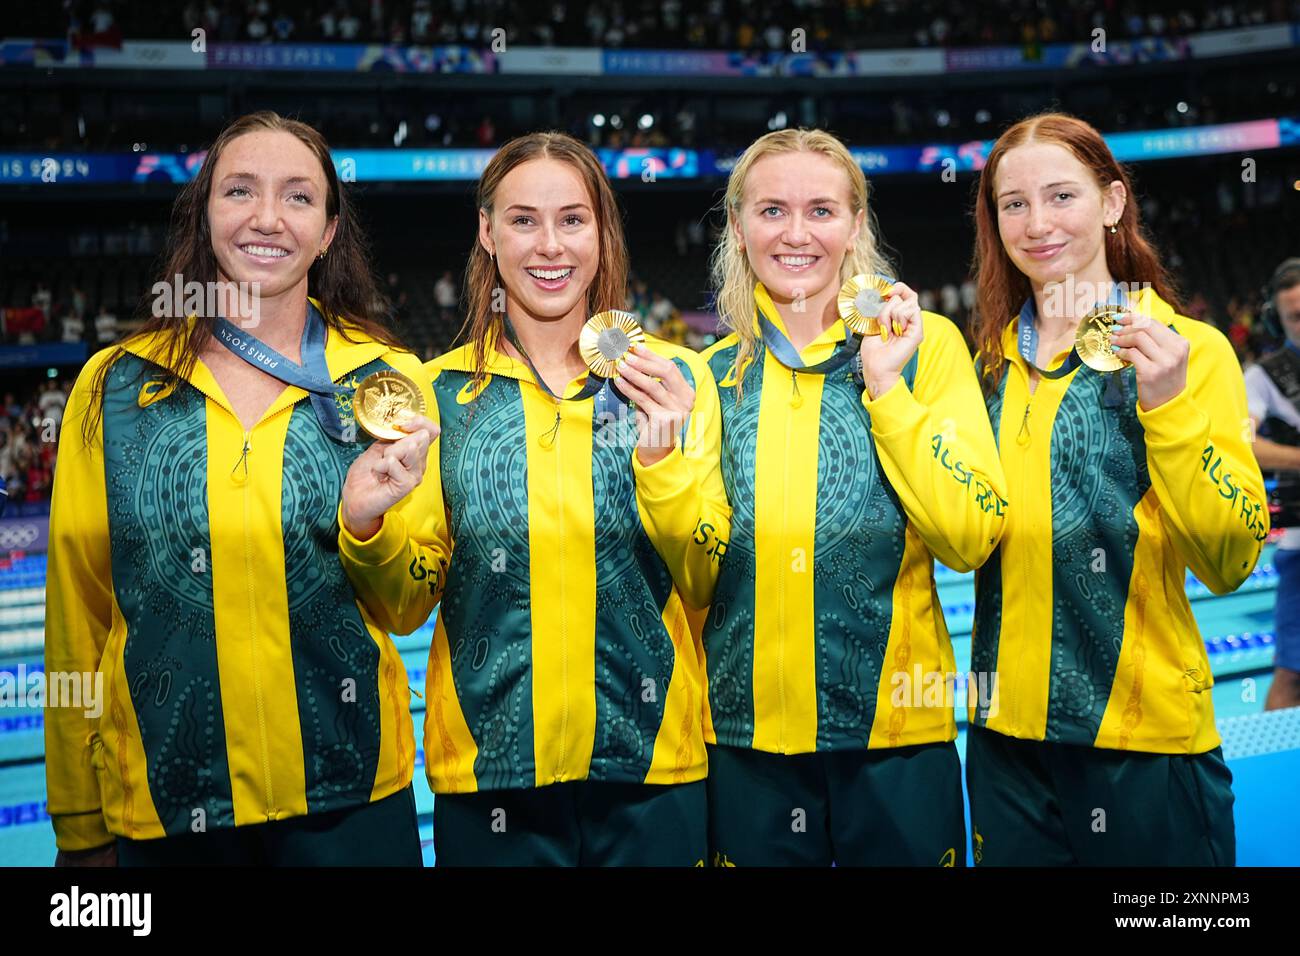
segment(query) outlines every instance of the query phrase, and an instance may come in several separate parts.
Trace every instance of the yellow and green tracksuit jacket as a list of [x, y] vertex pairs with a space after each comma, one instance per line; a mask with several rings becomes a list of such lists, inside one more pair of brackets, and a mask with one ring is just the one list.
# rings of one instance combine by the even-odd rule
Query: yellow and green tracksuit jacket
[[[1008, 529], [999, 547], [979, 572], [971, 668], [993, 679], [986, 709], [970, 694], [971, 722], [1013, 737], [1155, 753], [1200, 753], [1218, 746], [1210, 691], [1213, 681], [1204, 645], [1184, 591], [1187, 567], [1217, 595], [1235, 590], [1254, 568], [1269, 528], [1261, 474], [1250, 446], [1243, 374], [1228, 340], [1212, 326], [1180, 315], [1150, 290], [1142, 291], [1132, 308], [1171, 326], [1191, 344], [1185, 390], [1149, 413], [1138, 406], [1135, 368], [1102, 374], [1084, 365], [1060, 379], [1041, 379], [1030, 396], [1027, 366], [1017, 349], [1015, 322], [1003, 334], [1007, 373], [986, 402], [1010, 488]], [[1119, 375], [1117, 398], [1106, 401], [1108, 375]]]
[[[162, 339], [128, 339], [107, 378], [102, 420], [89, 446], [81, 438], [93, 375], [117, 349], [101, 351], [83, 369], [68, 401], [53, 491], [47, 585], [45, 670], [102, 674], [104, 701], [98, 719], [77, 708], [46, 706], [45, 725], [48, 808], [61, 850], [80, 850], [108, 843], [114, 835], [143, 839], [277, 820], [374, 802], [410, 785], [415, 752], [405, 668], [390, 639], [359, 604], [338, 560], [336, 516], [344, 475], [364, 445], [335, 443], [322, 430], [304, 391], [288, 386], [250, 431], [245, 430], [208, 368], [199, 362], [187, 382], [167, 388], [152, 358]], [[351, 385], [369, 373], [391, 368], [418, 380], [419, 360], [353, 333], [354, 343], [330, 329], [325, 354], [332, 380]], [[349, 398], [339, 399], [344, 422], [350, 419]]]
[[[743, 370], [741, 395], [737, 395], [737, 337], [729, 335], [704, 353], [718, 381], [723, 423], [722, 473], [734, 512], [728, 550], [703, 632], [708, 665], [711, 742], [778, 753], [882, 748], [952, 740], [957, 736], [953, 706], [924, 706], [920, 685], [955, 673], [953, 651], [934, 584], [933, 558], [962, 571], [981, 565], [998, 541], [1008, 508], [1003, 476], [965, 343], [957, 328], [944, 316], [924, 312], [924, 340], [898, 383], [872, 401], [847, 366], [827, 376], [791, 371], [761, 344]], [[807, 365], [827, 359], [845, 337], [838, 321], [800, 353]], [[779, 329], [786, 329], [761, 283], [754, 292], [757, 305]]]
[[[430, 451], [424, 483], [434, 504], [417, 514], [389, 513], [377, 534], [362, 543], [343, 529], [339, 543], [345, 569], [378, 621], [397, 634], [419, 627], [441, 599], [428, 663], [425, 750], [428, 779], [435, 793], [528, 788], [575, 780], [670, 784], [704, 777], [702, 655], [687, 610], [707, 607], [725, 546], [729, 514], [716, 457], [720, 431], [716, 385], [704, 361], [692, 351], [649, 337], [650, 349], [675, 361], [695, 390], [695, 406], [682, 445], [648, 468], [635, 459], [635, 419], [596, 422], [595, 399], [558, 402], [538, 387], [528, 368], [492, 346], [488, 350], [487, 381], [475, 386], [471, 348], [459, 348], [426, 365], [442, 433]], [[586, 375], [569, 384], [566, 397], [581, 391]]]

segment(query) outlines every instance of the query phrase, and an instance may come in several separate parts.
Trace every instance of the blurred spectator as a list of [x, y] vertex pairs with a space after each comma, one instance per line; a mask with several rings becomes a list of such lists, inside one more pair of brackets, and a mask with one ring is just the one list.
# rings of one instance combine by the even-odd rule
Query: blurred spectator
[[292, 40], [296, 25], [294, 19], [285, 11], [281, 11], [276, 17], [272, 24], [272, 31], [277, 41], [284, 42]]
[[51, 291], [43, 281], [37, 283], [36, 289], [32, 296], [31, 301], [32, 306], [41, 310], [46, 320], [48, 320], [50, 312], [52, 297]]
[[639, 322], [644, 326], [649, 312], [650, 300], [648, 288], [645, 282], [638, 278], [633, 278], [630, 287], [628, 309], [637, 316]]
[[46, 383], [45, 387], [41, 390], [37, 403], [41, 420], [50, 420], [57, 426], [61, 424], [67, 397], [62, 382], [51, 380]]
[[247, 24], [246, 29], [247, 38], [253, 42], [263, 42], [270, 40], [270, 30], [268, 24], [259, 16], [254, 14]]
[[660, 291], [656, 290], [652, 293], [650, 306], [647, 315], [647, 331], [662, 337], [662, 332], [669, 319], [673, 317], [676, 310], [672, 302], [665, 297]]
[[107, 305], [101, 305], [94, 323], [97, 343], [101, 346], [113, 343], [117, 340], [119, 333], [117, 316], [108, 310]]
[[955, 318], [959, 316], [960, 302], [960, 296], [957, 286], [950, 282], [943, 285], [940, 291], [940, 313], [946, 316]]
[[61, 341], [70, 345], [84, 341], [85, 324], [75, 311], [70, 311], [61, 319]]
[[71, 302], [71, 310], [74, 316], [79, 319], [84, 319], [87, 308], [86, 295], [79, 285], [74, 285], [72, 289]]
[[339, 20], [337, 26], [339, 39], [345, 42], [355, 42], [360, 34], [361, 28], [360, 20], [348, 9]]
[[336, 15], [332, 9], [326, 8], [319, 18], [317, 22], [320, 33], [319, 39], [329, 40], [336, 39], [338, 23]]
[[458, 294], [456, 285], [451, 270], [446, 270], [441, 276], [435, 285], [434, 290], [435, 303], [440, 311], [440, 317], [444, 322], [453, 319], [458, 302]]
[[976, 303], [977, 293], [976, 286], [972, 279], [968, 277], [963, 282], [960, 289], [960, 296], [962, 311], [959, 321], [966, 321], [972, 314]]

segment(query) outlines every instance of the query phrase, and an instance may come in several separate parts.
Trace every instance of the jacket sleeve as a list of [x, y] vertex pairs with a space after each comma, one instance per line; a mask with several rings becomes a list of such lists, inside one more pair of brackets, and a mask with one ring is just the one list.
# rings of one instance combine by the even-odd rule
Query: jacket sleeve
[[899, 496], [908, 518], [935, 557], [954, 570], [966, 572], [982, 565], [995, 548], [1004, 531], [1007, 504], [1006, 485], [1001, 462], [969, 352], [956, 326], [944, 316], [927, 312], [923, 314], [924, 332], [913, 389], [901, 379], [882, 395], [872, 400], [864, 389], [862, 400], [871, 418], [872, 435], [886, 476]]
[[[92, 360], [82, 371], [69, 396], [62, 423], [52, 494], [47, 562], [44, 673], [96, 674], [113, 624], [112, 577], [101, 420], [90, 443], [85, 442], [82, 431], [89, 403], [90, 382], [103, 361]], [[44, 717], [47, 805], [60, 851], [88, 850], [113, 842], [103, 817], [100, 787], [92, 761], [92, 739], [98, 728], [98, 717], [89, 717], [83, 707], [51, 706], [47, 696]]]
[[[343, 525], [341, 501], [339, 507], [339, 552], [342, 566], [360, 600], [376, 624], [392, 634], [405, 635], [422, 626], [441, 599], [452, 554], [452, 544], [441, 485], [440, 438], [431, 443], [423, 482], [386, 514], [380, 529], [366, 541], [357, 540]], [[412, 356], [407, 365], [389, 357], [391, 362], [413, 380], [427, 383], [430, 377]], [[422, 384], [429, 419], [439, 423], [438, 409], [430, 385]]]
[[[1179, 395], [1147, 413], [1138, 406], [1137, 415], [1144, 429], [1149, 474], [1175, 547], [1197, 577], [1215, 594], [1226, 594], [1238, 588], [1255, 567], [1270, 527], [1262, 476], [1251, 446], [1249, 413], [1243, 375], [1230, 343], [1218, 330], [1198, 323], [1191, 341], [1186, 387]], [[1189, 327], [1194, 320], [1180, 317], [1176, 323]]]
[[709, 607], [730, 532], [731, 513], [721, 473], [721, 413], [716, 381], [707, 363], [693, 356], [687, 363], [694, 379], [695, 401], [684, 441], [654, 465], [642, 466], [634, 450], [632, 457], [638, 512], [652, 544], [669, 569], [684, 603], [697, 611]]

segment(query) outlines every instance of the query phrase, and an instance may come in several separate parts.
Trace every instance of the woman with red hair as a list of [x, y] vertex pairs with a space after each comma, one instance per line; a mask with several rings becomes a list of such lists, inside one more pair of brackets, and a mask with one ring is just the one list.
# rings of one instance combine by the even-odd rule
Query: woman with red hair
[[977, 364], [1010, 493], [1006, 534], [978, 575], [971, 669], [994, 676], [992, 699], [971, 707], [967, 762], [975, 861], [984, 864], [1233, 864], [1235, 854], [1231, 783], [1214, 723], [1209, 662], [1183, 587], [1187, 567], [1217, 595], [1235, 590], [1253, 570], [1269, 527], [1262, 478], [1249, 446], [1245, 386], [1230, 343], [1215, 327], [1184, 316], [1167, 272], [1140, 227], [1131, 181], [1094, 127], [1066, 114], [1045, 114], [1016, 123], [997, 140], [981, 175], [976, 206]]

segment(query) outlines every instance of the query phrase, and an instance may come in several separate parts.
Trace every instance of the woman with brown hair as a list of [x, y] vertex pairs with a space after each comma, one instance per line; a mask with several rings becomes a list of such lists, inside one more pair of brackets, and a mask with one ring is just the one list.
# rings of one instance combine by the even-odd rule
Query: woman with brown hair
[[1066, 114], [1046, 114], [1019, 122], [997, 139], [981, 175], [976, 205], [977, 363], [1010, 492], [1006, 535], [978, 575], [971, 669], [994, 679], [991, 702], [971, 707], [967, 762], [975, 861], [984, 864], [1231, 864], [1234, 858], [1233, 797], [1213, 718], [1210, 665], [1183, 587], [1187, 567], [1217, 595], [1233, 591], [1252, 572], [1269, 528], [1262, 479], [1249, 445], [1245, 388], [1232, 347], [1216, 328], [1184, 316], [1167, 273], [1141, 228], [1131, 181], [1094, 127]]
[[398, 634], [417, 629], [441, 599], [429, 661], [425, 747], [427, 774], [435, 795], [434, 847], [439, 864], [695, 865], [706, 853], [702, 661], [687, 615], [708, 607], [730, 517], [718, 467], [719, 415], [715, 382], [699, 355], [651, 337], [627, 355], [612, 382], [589, 371], [579, 352], [579, 334], [591, 314], [625, 307], [627, 260], [620, 217], [606, 174], [590, 149], [565, 134], [534, 133], [509, 142], [490, 161], [478, 185], [479, 230], [467, 266], [466, 344], [428, 364], [442, 437], [433, 447], [425, 484], [435, 498], [429, 530], [344, 492], [340, 546], [345, 568], [377, 621]]
[[[48, 702], [45, 727], [48, 800], [62, 863], [125, 864], [421, 864], [411, 782], [415, 751], [404, 666], [393, 644], [357, 600], [337, 558], [337, 509], [347, 472], [369, 497], [392, 505], [416, 487], [433, 426], [417, 418], [400, 441], [359, 444], [348, 397], [358, 380], [381, 370], [421, 379], [420, 364], [385, 330], [362, 236], [321, 134], [304, 124], [264, 111], [235, 120], [215, 139], [199, 174], [176, 199], [167, 261], [149, 319], [139, 333], [95, 356], [81, 373], [69, 399], [52, 503], [46, 618], [46, 672], [82, 674], [105, 691], [93, 709]], [[400, 506], [421, 516], [430, 506], [417, 492]]]

